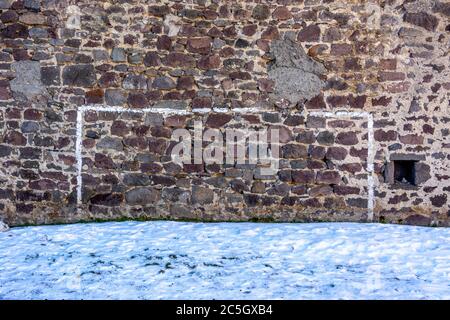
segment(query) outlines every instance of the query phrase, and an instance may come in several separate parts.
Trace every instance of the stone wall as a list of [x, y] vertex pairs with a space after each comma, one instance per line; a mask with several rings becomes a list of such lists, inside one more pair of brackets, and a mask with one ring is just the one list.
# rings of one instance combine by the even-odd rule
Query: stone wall
[[[159, 0], [76, 1], [62, 0], [0, 0], [0, 218], [12, 225], [134, 218], [139, 219], [251, 220], [262, 221], [370, 221], [447, 226], [449, 222], [450, 160], [450, 62], [450, 2], [442, 0], [265, 0], [257, 1]], [[258, 165], [176, 165], [170, 157], [171, 133], [176, 128], [192, 129], [193, 120], [201, 121], [206, 128], [278, 128], [281, 136], [280, 172], [273, 176], [260, 175]], [[414, 161], [414, 183], [395, 181], [395, 161]], [[77, 187], [80, 183], [77, 166], [77, 123], [81, 132], [81, 199], [77, 199]], [[373, 162], [374, 206], [371, 210], [370, 183]], [[163, 112], [122, 112], [127, 108], [132, 110], [155, 109]], [[176, 116], [163, 110], [180, 110]], [[80, 113], [87, 106], [96, 107]]]

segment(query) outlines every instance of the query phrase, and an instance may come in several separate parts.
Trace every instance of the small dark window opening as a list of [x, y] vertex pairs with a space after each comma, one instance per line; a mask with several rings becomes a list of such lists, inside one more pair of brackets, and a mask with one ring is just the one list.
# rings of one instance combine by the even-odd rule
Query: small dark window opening
[[394, 181], [398, 183], [408, 184], [415, 185], [415, 165], [416, 161], [408, 160], [395, 160], [394, 163]]

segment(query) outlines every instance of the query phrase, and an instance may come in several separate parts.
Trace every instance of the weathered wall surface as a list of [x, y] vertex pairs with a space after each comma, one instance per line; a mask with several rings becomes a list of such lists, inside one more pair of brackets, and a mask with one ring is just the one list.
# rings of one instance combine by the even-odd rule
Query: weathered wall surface
[[[450, 62], [450, 3], [442, 0], [359, 0], [168, 1], [120, 0], [114, 1], [0, 0], [0, 218], [11, 224], [66, 222], [97, 219], [158, 218], [219, 220], [334, 221], [369, 221], [368, 148], [374, 151], [374, 221], [447, 226], [449, 221], [450, 161]], [[194, 120], [202, 121], [205, 127], [224, 129], [232, 128], [274, 127], [282, 133], [280, 171], [276, 176], [261, 176], [256, 165], [176, 165], [170, 160], [171, 134], [175, 128], [191, 128]], [[83, 112], [82, 143], [82, 202], [77, 205], [77, 110], [86, 105], [123, 107], [133, 109], [152, 108], [184, 110], [184, 115], [98, 111]], [[398, 183], [389, 178], [392, 160], [417, 160], [415, 184]], [[315, 116], [311, 113], [342, 111], [370, 113], [374, 119], [372, 131], [366, 117], [335, 118]], [[372, 132], [374, 145], [368, 145]]]

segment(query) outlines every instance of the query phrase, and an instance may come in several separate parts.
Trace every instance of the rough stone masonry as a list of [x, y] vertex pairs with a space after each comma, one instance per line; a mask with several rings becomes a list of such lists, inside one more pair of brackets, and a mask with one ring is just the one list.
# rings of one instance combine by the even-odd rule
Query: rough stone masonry
[[[0, 219], [11, 225], [126, 219], [186, 219], [212, 221], [369, 221], [441, 226], [449, 226], [450, 158], [450, 3], [444, 0], [124, 0], [0, 0]], [[275, 128], [280, 130], [281, 170], [274, 176], [262, 176], [258, 165], [175, 164], [170, 157], [172, 131], [178, 128], [192, 129], [193, 121], [202, 121], [205, 128]], [[82, 190], [81, 205], [77, 201], [77, 112], [84, 106], [96, 106], [95, 110], [84, 112], [81, 147]], [[369, 216], [368, 153], [374, 152], [374, 199], [373, 217]], [[101, 106], [131, 109], [158, 108], [185, 111], [177, 114], [101, 111]], [[373, 117], [373, 129], [366, 117], [327, 117], [339, 111], [368, 113]], [[367, 144], [373, 134], [374, 145]]]

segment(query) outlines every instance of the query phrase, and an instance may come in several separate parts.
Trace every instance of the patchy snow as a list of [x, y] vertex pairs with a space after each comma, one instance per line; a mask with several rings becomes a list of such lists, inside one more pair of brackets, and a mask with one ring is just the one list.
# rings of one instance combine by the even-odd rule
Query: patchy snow
[[0, 299], [254, 299], [450, 299], [450, 229], [371, 224], [331, 223], [311, 224], [193, 223], [162, 222], [124, 222], [15, 228], [0, 234]]

